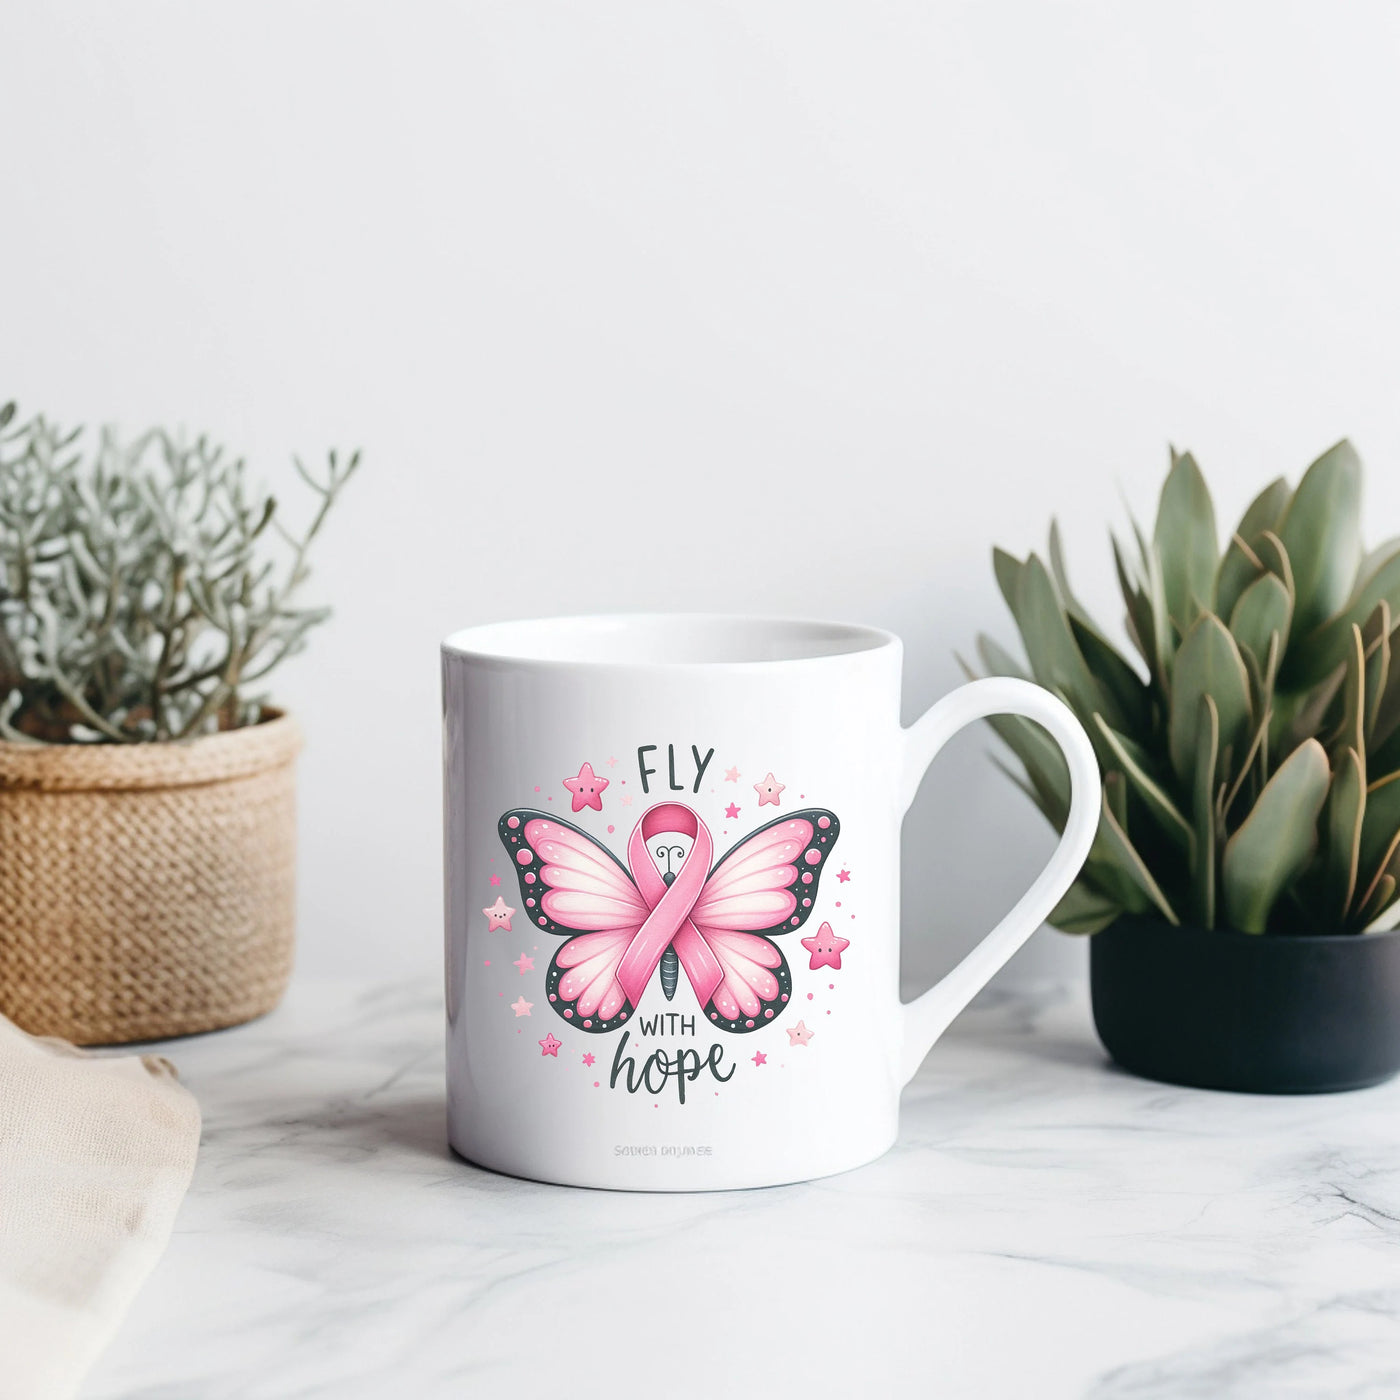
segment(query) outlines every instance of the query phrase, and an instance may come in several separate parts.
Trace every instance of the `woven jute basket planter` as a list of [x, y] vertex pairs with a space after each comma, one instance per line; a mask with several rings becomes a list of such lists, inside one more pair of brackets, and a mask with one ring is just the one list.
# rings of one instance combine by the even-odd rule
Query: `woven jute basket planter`
[[284, 993], [292, 965], [295, 908], [295, 758], [302, 741], [294, 720], [279, 714], [261, 723], [184, 743], [32, 746], [0, 742], [0, 1011], [30, 1033], [60, 1036], [80, 1044], [115, 1043], [180, 1035], [237, 1024], [269, 1011]]

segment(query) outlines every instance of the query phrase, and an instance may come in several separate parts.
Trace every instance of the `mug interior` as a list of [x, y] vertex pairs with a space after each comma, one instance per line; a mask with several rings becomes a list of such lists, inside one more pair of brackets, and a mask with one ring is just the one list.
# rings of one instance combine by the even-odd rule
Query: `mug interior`
[[443, 649], [471, 657], [523, 662], [644, 666], [725, 665], [799, 661], [867, 652], [894, 644], [897, 638], [882, 629], [846, 623], [791, 619], [678, 614], [637, 614], [570, 617], [493, 623], [456, 632], [443, 641]]

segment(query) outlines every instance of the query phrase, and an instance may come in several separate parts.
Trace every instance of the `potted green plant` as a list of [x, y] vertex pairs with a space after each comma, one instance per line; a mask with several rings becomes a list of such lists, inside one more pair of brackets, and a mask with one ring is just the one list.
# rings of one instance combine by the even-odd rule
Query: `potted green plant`
[[[1103, 1045], [1125, 1069], [1170, 1082], [1264, 1092], [1320, 1091], [1376, 1083], [1400, 1070], [1400, 715], [1400, 540], [1366, 554], [1361, 541], [1361, 460], [1345, 440], [1313, 463], [1296, 488], [1276, 479], [1253, 500], [1222, 552], [1210, 492], [1193, 457], [1173, 452], [1151, 539], [1135, 526], [1135, 554], [1112, 541], [1129, 637], [1141, 661], [1129, 662], [1073, 594], [1053, 524], [1047, 562], [994, 551], [994, 571], [1025, 645], [1026, 667], [985, 635], [978, 640], [981, 659], [991, 673], [1032, 676], [1071, 705], [1093, 739], [1104, 776], [1098, 838], [1080, 878], [1050, 918], [1063, 931], [1089, 934], [1093, 1012]], [[1062, 826], [1068, 799], [1067, 776], [1057, 750], [1032, 724], [1007, 716], [992, 725], [1022, 766], [1013, 776], [1053, 825]]]
[[125, 444], [109, 429], [90, 445], [41, 417], [20, 422], [9, 403], [0, 409], [0, 1011], [27, 1030], [90, 1043], [156, 1038], [235, 1024], [275, 1006], [290, 975], [294, 921], [296, 723], [262, 696], [262, 683], [328, 613], [299, 603], [309, 548], [359, 460], [331, 455], [320, 479], [296, 465], [317, 499], [309, 525], [298, 534], [283, 529], [274, 498], [250, 489], [243, 464], [202, 438], [190, 443], [157, 429]]

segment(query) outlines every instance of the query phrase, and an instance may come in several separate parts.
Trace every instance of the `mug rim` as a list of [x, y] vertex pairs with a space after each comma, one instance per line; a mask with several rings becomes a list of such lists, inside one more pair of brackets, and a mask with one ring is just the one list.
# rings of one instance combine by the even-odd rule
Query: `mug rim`
[[[757, 671], [767, 668], [818, 665], [872, 655], [903, 646], [897, 634], [871, 625], [801, 617], [695, 612], [589, 613], [585, 614], [501, 620], [456, 630], [441, 641], [441, 653], [478, 662], [508, 666], [675, 671], [724, 668]], [[689, 638], [677, 640], [677, 629], [684, 629]]]

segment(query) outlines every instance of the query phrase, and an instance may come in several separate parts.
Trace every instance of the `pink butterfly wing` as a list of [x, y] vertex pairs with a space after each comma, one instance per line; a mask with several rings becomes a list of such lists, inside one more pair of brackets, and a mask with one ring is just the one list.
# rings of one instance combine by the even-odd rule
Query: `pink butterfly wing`
[[820, 877], [839, 833], [839, 821], [831, 811], [813, 808], [773, 821], [747, 837], [718, 862], [691, 913], [691, 920], [721, 965], [724, 975], [704, 1012], [710, 1020], [730, 1031], [754, 1030], [777, 1015], [791, 994], [791, 976], [783, 954], [771, 938], [801, 927], [814, 908]]
[[612, 1030], [628, 1018], [631, 1009], [616, 975], [621, 958], [650, 911], [625, 868], [603, 845], [570, 823], [531, 810], [508, 811], [497, 824], [501, 839], [515, 866], [527, 915], [536, 928], [568, 939], [554, 954], [546, 979], [546, 990], [554, 1010], [570, 1024], [594, 1033]]

